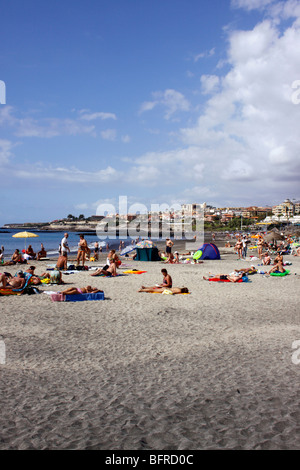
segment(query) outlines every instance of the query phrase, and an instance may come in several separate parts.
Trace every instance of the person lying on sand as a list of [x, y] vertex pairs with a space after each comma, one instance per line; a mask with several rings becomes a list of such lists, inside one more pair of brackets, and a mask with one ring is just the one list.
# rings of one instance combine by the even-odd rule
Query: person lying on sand
[[22, 287], [24, 287], [26, 281], [24, 275], [23, 271], [18, 271], [16, 277], [11, 277], [10, 279], [7, 275], [3, 274], [0, 275], [0, 284], [2, 284], [2, 288], [12, 289], [22, 289]]
[[36, 276], [40, 281], [41, 284], [43, 279], [50, 279], [50, 284], [63, 284], [65, 283], [62, 278], [62, 273], [56, 267], [54, 270], [49, 273], [47, 272], [44, 273], [40, 276]]
[[176, 294], [189, 293], [188, 287], [187, 289], [186, 287], [180, 288], [176, 287], [172, 288], [167, 288], [149, 287], [143, 287], [143, 286], [137, 291], [139, 292], [158, 293], [164, 293], [165, 291], [169, 291], [173, 294]]
[[41, 278], [35, 274], [35, 266], [29, 266], [29, 267], [25, 272], [30, 274], [32, 275], [31, 279], [31, 283], [35, 285], [40, 285], [41, 283]]
[[84, 294], [87, 293], [94, 293], [103, 292], [103, 291], [91, 286], [88, 286], [80, 288], [72, 287], [68, 288], [63, 291], [59, 292], [66, 295]]
[[207, 277], [203, 276], [203, 279], [206, 280], [215, 279], [220, 281], [223, 280], [228, 280], [231, 282], [238, 282], [243, 277], [244, 273], [242, 272], [237, 272], [235, 271], [229, 274], [225, 274], [209, 275], [209, 277]]
[[256, 270], [255, 266], [251, 266], [250, 268], [246, 268], [240, 269], [242, 268], [236, 269], [231, 273], [229, 274], [231, 275], [235, 273], [240, 274], [238, 273], [247, 274], [257, 273], [257, 268]]

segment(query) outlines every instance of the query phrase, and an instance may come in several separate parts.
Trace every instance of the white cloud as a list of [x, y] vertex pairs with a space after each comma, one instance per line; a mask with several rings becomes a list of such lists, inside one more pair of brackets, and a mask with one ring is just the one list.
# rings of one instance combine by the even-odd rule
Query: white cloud
[[123, 143], [129, 143], [131, 141], [131, 137], [128, 135], [123, 135], [125, 136], [121, 136], [123, 137], [121, 138]]
[[201, 83], [202, 91], [203, 94], [209, 94], [218, 90], [220, 82], [220, 78], [218, 76], [214, 75], [202, 75], [200, 79]]
[[22, 137], [31, 137], [50, 138], [62, 135], [72, 136], [77, 135], [84, 134], [88, 134], [95, 135], [95, 126], [91, 125], [89, 126], [83, 125], [77, 121], [69, 119], [59, 119], [55, 118], [51, 119], [44, 119], [40, 121], [30, 118], [28, 118], [19, 120], [16, 131], [16, 135]]
[[255, 173], [254, 169], [251, 165], [246, 162], [241, 160], [242, 159], [237, 159], [230, 163], [228, 168], [226, 168], [222, 171], [221, 176], [224, 180], [248, 181], [252, 179]]
[[164, 108], [165, 110], [164, 118], [168, 120], [176, 113], [183, 111], [187, 112], [190, 108], [190, 104], [183, 94], [175, 90], [171, 89], [168, 89], [163, 92], [152, 92], [153, 101], [144, 102], [140, 108], [140, 113], [153, 110], [155, 107], [160, 106]]
[[[300, 64], [299, 60], [300, 40], [300, 24], [296, 21], [283, 27], [279, 17], [274, 16], [276, 4], [281, 7], [278, 11], [282, 12], [283, 4], [272, 3], [272, 19], [262, 21], [251, 30], [228, 32], [228, 60], [229, 72], [220, 78], [219, 87], [214, 88], [214, 79], [204, 76], [202, 83], [212, 90], [211, 97], [207, 100], [203, 111], [195, 125], [181, 129], [181, 137], [185, 145], [197, 147], [207, 163], [204, 170], [205, 180], [219, 182], [224, 195], [232, 193], [238, 199], [241, 194], [253, 196], [258, 191], [270, 192], [274, 195], [275, 189], [284, 188], [290, 182], [289, 191], [296, 194], [298, 190], [296, 182], [300, 175], [300, 142], [298, 138], [300, 105], [293, 104], [292, 98], [294, 91], [292, 87], [294, 80], [300, 79]], [[285, 9], [286, 15], [295, 15], [295, 10], [291, 9], [291, 2], [286, 2]], [[250, 2], [238, 2], [241, 5], [250, 7]], [[243, 183], [242, 192], [239, 183]], [[224, 186], [230, 180], [230, 185]]]
[[2, 139], [0, 139], [0, 167], [3, 165], [7, 164], [12, 156], [12, 152], [11, 151], [14, 145], [13, 143], [8, 140]]
[[254, 9], [262, 9], [267, 6], [271, 4], [275, 0], [232, 0], [232, 6], [236, 8], [243, 8], [249, 11], [253, 10]]
[[23, 179], [37, 179], [61, 181], [73, 183], [109, 183], [116, 180], [118, 177], [118, 172], [113, 168], [109, 166], [105, 169], [91, 172], [78, 169], [74, 167], [70, 168], [58, 167], [54, 168], [50, 167], [43, 167], [33, 166], [30, 171], [22, 169], [22, 168], [14, 170], [15, 177], [16, 176]]
[[205, 51], [194, 56], [194, 62], [198, 62], [201, 59], [213, 56], [215, 53], [215, 48], [212, 48], [212, 49]]
[[113, 113], [96, 112], [92, 113], [86, 111], [88, 110], [81, 110], [80, 114], [80, 119], [88, 121], [94, 120], [98, 119], [103, 120], [111, 119], [116, 120], [117, 118], [115, 114]]
[[18, 117], [14, 114], [15, 112], [14, 108], [10, 106], [5, 106], [0, 112], [0, 123], [3, 127], [6, 126], [12, 128], [15, 134], [20, 137], [32, 137], [49, 138], [64, 135], [70, 136], [82, 134], [86, 134], [95, 135], [95, 125], [88, 125], [84, 124], [78, 120], [73, 119], [45, 118], [37, 119], [30, 117]]
[[116, 130], [114, 129], [107, 129], [103, 131], [101, 131], [101, 136], [104, 140], [115, 141], [116, 137]]

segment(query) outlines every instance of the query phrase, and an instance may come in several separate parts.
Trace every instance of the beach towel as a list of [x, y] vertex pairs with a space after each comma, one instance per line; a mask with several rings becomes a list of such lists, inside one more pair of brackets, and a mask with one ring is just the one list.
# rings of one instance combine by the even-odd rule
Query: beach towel
[[59, 293], [51, 294], [51, 300], [54, 301], [67, 301], [71, 302], [86, 301], [92, 301], [103, 300], [105, 299], [103, 291], [98, 293], [92, 293], [80, 294], [68, 295], [61, 293]]
[[[221, 279], [211, 278], [207, 280], [210, 280], [208, 281], [221, 282], [229, 282], [234, 283], [232, 282], [230, 280], [226, 279]], [[235, 282], [235, 283], [248, 282], [249, 280], [247, 276], [243, 276], [242, 279], [239, 280]]]
[[288, 275], [290, 272], [290, 270], [286, 270], [285, 272], [276, 271], [272, 273], [270, 273], [271, 276], [275, 276], [282, 277]]
[[140, 274], [148, 272], [146, 271], [130, 270], [129, 270], [125, 271], [123, 271], [123, 274]]
[[24, 273], [25, 279], [25, 283], [24, 287], [20, 289], [6, 288], [0, 288], [0, 295], [20, 295], [26, 293], [27, 288], [29, 288], [32, 282], [31, 277], [32, 279], [32, 275], [28, 273]]

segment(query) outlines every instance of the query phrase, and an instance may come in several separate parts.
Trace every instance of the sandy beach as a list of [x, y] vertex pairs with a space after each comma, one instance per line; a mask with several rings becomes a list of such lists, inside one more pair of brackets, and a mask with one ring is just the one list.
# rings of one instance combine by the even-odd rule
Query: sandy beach
[[[128, 274], [114, 278], [90, 277], [91, 270], [63, 276], [66, 286], [43, 285], [39, 291], [59, 291], [68, 286], [84, 287], [88, 284], [104, 290], [105, 301], [73, 302], [53, 302], [47, 294], [0, 297], [1, 310], [0, 339], [5, 343], [6, 355], [5, 363], [0, 365], [0, 449], [187, 450], [216, 449], [300, 449], [299, 396], [300, 364], [296, 364], [293, 343], [300, 339], [299, 296], [300, 258], [285, 255], [284, 260], [292, 262], [290, 276], [273, 277], [257, 274], [249, 276], [249, 282], [238, 284], [209, 282], [202, 279], [209, 273], [229, 273], [234, 269], [260, 265], [260, 261], [238, 260], [232, 248], [225, 250], [220, 244], [222, 259], [195, 264], [164, 265], [160, 262], [147, 263], [124, 260], [125, 265], [148, 272], [141, 274]], [[162, 281], [161, 270], [164, 266], [171, 275], [175, 286], [187, 286], [191, 293], [187, 295], [162, 295], [137, 292], [141, 285], [150, 286]], [[53, 261], [33, 262], [40, 275]], [[86, 264], [103, 266], [105, 257], [104, 253], [98, 262]], [[4, 270], [15, 274], [16, 267], [7, 266]], [[183, 251], [183, 245], [179, 242], [173, 247]]]

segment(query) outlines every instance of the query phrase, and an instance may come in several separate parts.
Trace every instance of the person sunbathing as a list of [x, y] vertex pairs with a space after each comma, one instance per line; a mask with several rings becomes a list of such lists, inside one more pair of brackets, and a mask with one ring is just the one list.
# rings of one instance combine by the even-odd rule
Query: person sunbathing
[[242, 278], [245, 274], [243, 272], [239, 271], [240, 272], [234, 271], [232, 273], [228, 274], [224, 274], [210, 275], [207, 277], [203, 276], [203, 279], [206, 280], [214, 279], [218, 281], [229, 280], [229, 281], [234, 283], [237, 282], [242, 279]]
[[23, 260], [22, 256], [19, 251], [20, 250], [16, 249], [12, 256], [11, 261], [4, 262], [3, 264], [4, 266], [9, 265], [14, 265], [18, 263], [21, 264], [27, 264], [27, 261], [25, 260]]
[[81, 294], [92, 293], [104, 292], [103, 291], [91, 286], [87, 286], [85, 287], [80, 288], [72, 287], [68, 288], [63, 291], [59, 292], [62, 294], [69, 295]]
[[170, 293], [175, 294], [189, 293], [189, 291], [187, 287], [178, 288], [178, 287], [171, 288], [159, 287], [146, 287], [142, 286], [138, 291], [139, 292], [158, 293], [164, 293], [165, 291], [169, 291]]
[[300, 247], [296, 249], [296, 253], [293, 253], [293, 256], [300, 256]]
[[116, 265], [114, 261], [112, 260], [110, 260], [110, 264], [107, 268], [107, 265], [102, 268], [97, 269], [94, 273], [90, 274], [92, 276], [97, 276], [102, 275], [110, 277], [114, 277], [117, 276], [116, 267]]
[[42, 243], [41, 244], [41, 249], [38, 253], [37, 256], [37, 260], [41, 260], [39, 259], [44, 258], [47, 256], [47, 253]]
[[161, 272], [163, 275], [163, 280], [161, 284], [157, 286], [153, 286], [155, 287], [170, 288], [172, 288], [172, 279], [170, 275], [168, 273], [166, 269], [162, 269]]
[[172, 288], [172, 279], [170, 275], [168, 273], [166, 269], [162, 269], [161, 272], [163, 275], [163, 280], [161, 284], [158, 284], [154, 286], [149, 287], [141, 286], [139, 292], [148, 291], [159, 291]]
[[28, 259], [35, 259], [36, 255], [36, 254], [33, 250], [31, 245], [29, 245], [25, 253], [28, 257]]
[[286, 271], [283, 266], [283, 263], [280, 261], [278, 261], [267, 274], [269, 274], [273, 273], [277, 271], [277, 272], [284, 273]]
[[67, 256], [64, 254], [60, 254], [57, 261], [56, 268], [59, 270], [67, 270]]
[[66, 283], [62, 280], [62, 275], [61, 271], [56, 268], [50, 273], [46, 272], [44, 273], [40, 276], [36, 276], [40, 281], [41, 284], [43, 279], [48, 279], [50, 280], [50, 284], [62, 284]]
[[175, 263], [174, 256], [172, 253], [169, 253], [169, 255], [167, 259], [167, 260], [164, 261], [164, 263], [171, 264]]
[[2, 288], [7, 289], [22, 289], [24, 286], [26, 281], [24, 275], [25, 274], [21, 271], [17, 271], [17, 276], [13, 277], [10, 277], [4, 274], [0, 274], [0, 283], [2, 283]]
[[267, 251], [264, 255], [264, 258], [262, 259], [263, 263], [263, 265], [269, 265], [271, 264], [271, 260], [270, 256], [268, 252]]
[[236, 269], [231, 273], [229, 274], [231, 275], [235, 273], [240, 274], [238, 273], [246, 274], [250, 274], [257, 273], [257, 268], [256, 270], [255, 266], [251, 266], [250, 268], [246, 268], [240, 269], [242, 268]]

